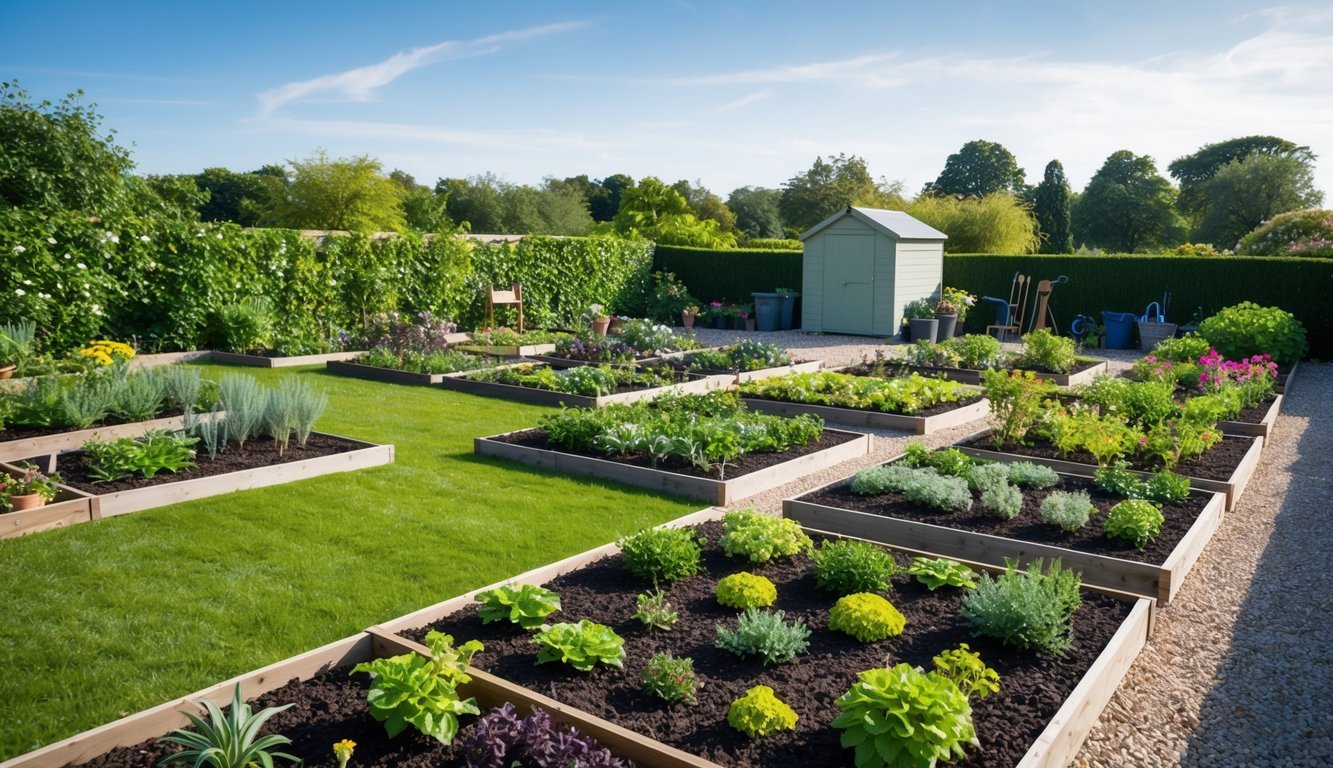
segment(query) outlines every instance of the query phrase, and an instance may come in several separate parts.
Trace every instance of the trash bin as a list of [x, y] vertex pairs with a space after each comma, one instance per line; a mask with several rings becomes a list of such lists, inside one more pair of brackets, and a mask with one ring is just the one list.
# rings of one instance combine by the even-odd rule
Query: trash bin
[[782, 301], [782, 305], [780, 327], [783, 330], [792, 330], [795, 326], [795, 307], [796, 301], [801, 295], [797, 292], [786, 292], [780, 294]]
[[783, 300], [779, 293], [754, 292], [752, 296], [754, 300], [756, 324], [757, 331], [779, 331]]
[[1102, 311], [1101, 315], [1106, 329], [1106, 349], [1128, 349], [1132, 348], [1133, 333], [1137, 317], [1134, 313], [1124, 312]]

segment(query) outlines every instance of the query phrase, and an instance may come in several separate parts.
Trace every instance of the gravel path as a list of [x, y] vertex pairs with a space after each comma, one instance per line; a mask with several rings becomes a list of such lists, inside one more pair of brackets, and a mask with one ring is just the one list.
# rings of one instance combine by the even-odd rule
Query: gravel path
[[[1172, 604], [1159, 610], [1155, 632], [1094, 728], [1074, 764], [1083, 768], [1122, 768], [1126, 766], [1261, 767], [1333, 766], [1333, 657], [1322, 642], [1333, 588], [1333, 537], [1328, 536], [1328, 498], [1333, 497], [1333, 422], [1326, 403], [1333, 399], [1333, 365], [1304, 363], [1285, 399], [1274, 437], [1236, 510], [1228, 514]], [[879, 350], [893, 355], [893, 343], [857, 337], [805, 334], [799, 332], [751, 333], [702, 329], [696, 335], [705, 344], [721, 344], [747, 337], [782, 344], [797, 358], [824, 360], [829, 367], [855, 363]], [[898, 455], [909, 440], [923, 439], [893, 431], [862, 429], [875, 435], [873, 454], [750, 498], [740, 505], [780, 514], [781, 499], [811, 490]], [[981, 420], [924, 437], [930, 447], [944, 446], [985, 427]], [[1112, 369], [1124, 368], [1139, 352], [1098, 350], [1098, 355], [1112, 359]]]

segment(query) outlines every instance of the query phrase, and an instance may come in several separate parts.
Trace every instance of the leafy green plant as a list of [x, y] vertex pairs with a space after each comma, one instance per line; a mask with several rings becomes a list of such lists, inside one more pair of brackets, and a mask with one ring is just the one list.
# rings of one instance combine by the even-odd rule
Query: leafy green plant
[[637, 594], [636, 599], [636, 612], [630, 617], [641, 622], [649, 629], [657, 629], [668, 632], [679, 620], [679, 614], [668, 601], [664, 592], [657, 588], [654, 592]]
[[1169, 470], [1163, 469], [1153, 474], [1144, 484], [1145, 498], [1160, 504], [1177, 504], [1188, 498], [1190, 491], [1190, 483], [1187, 477], [1177, 474]]
[[1040, 329], [1029, 333], [1022, 338], [1022, 349], [1015, 361], [1017, 367], [1051, 373], [1068, 373], [1073, 369], [1077, 361], [1075, 340], [1057, 336], [1046, 329]]
[[1202, 357], [1207, 354], [1211, 347], [1210, 341], [1199, 335], [1191, 333], [1179, 337], [1167, 338], [1157, 343], [1151, 350], [1151, 355], [1160, 360], [1164, 360], [1176, 363], [1189, 363], [1196, 362]]
[[766, 665], [787, 662], [807, 649], [810, 631], [803, 621], [797, 620], [789, 624], [785, 622], [785, 612], [754, 609], [748, 609], [739, 616], [736, 630], [716, 624], [717, 639], [716, 646], [740, 656], [751, 655], [759, 656]]
[[991, 425], [994, 430], [992, 441], [997, 447], [1022, 445], [1028, 433], [1035, 425], [1042, 411], [1044, 400], [1056, 391], [1055, 386], [1044, 380], [1038, 378], [1030, 371], [1009, 371], [989, 370], [982, 373], [983, 381], [991, 413]]
[[964, 512], [972, 507], [973, 497], [966, 481], [959, 477], [945, 476], [932, 469], [913, 469], [903, 466], [892, 465], [885, 467], [873, 467], [859, 471], [851, 480], [850, 491], [862, 495], [877, 495], [887, 493], [901, 493], [910, 501], [947, 512]]
[[1044, 522], [1061, 528], [1064, 532], [1074, 532], [1086, 525], [1090, 516], [1096, 511], [1087, 493], [1082, 491], [1071, 492], [1055, 491], [1048, 495], [1042, 502], [1039, 511]]
[[1114, 539], [1119, 539], [1141, 549], [1160, 533], [1164, 520], [1162, 512], [1151, 501], [1131, 499], [1116, 504], [1108, 513], [1104, 526], [1105, 534]]
[[524, 629], [534, 629], [544, 623], [546, 617], [560, 610], [561, 602], [558, 594], [542, 587], [529, 584], [505, 585], [477, 594], [476, 598], [481, 604], [476, 611], [484, 623], [506, 620], [519, 625]]
[[[998, 366], [1003, 355], [1001, 345], [998, 339], [988, 334], [968, 334], [961, 337], [946, 340], [944, 344], [952, 347], [957, 354], [963, 367], [973, 369], [986, 369]], [[960, 314], [959, 322], [963, 322], [963, 315]]]
[[272, 303], [266, 299], [253, 297], [230, 304], [224, 305], [215, 310], [206, 331], [210, 346], [221, 351], [239, 353], [256, 353], [264, 351], [271, 345], [274, 335], [274, 317]]
[[978, 746], [968, 699], [951, 679], [935, 671], [925, 672], [905, 662], [890, 668], [876, 668], [859, 673], [857, 682], [835, 702], [843, 712], [830, 726], [843, 731], [839, 742], [845, 748], [854, 748], [856, 768], [933, 766], [938, 762], [948, 762], [966, 756], [964, 745]]
[[814, 544], [794, 520], [762, 514], [751, 509], [734, 512], [726, 513], [723, 518], [723, 532], [719, 543], [728, 556], [743, 556], [753, 563], [764, 563], [776, 557], [789, 556], [809, 551]]
[[980, 395], [956, 382], [925, 377], [915, 373], [903, 377], [885, 378], [853, 375], [831, 371], [815, 371], [742, 382], [737, 390], [745, 397], [909, 415], [917, 414], [923, 409], [942, 404], [976, 400]]
[[247, 768], [254, 766], [273, 768], [275, 759], [284, 760], [299, 764], [302, 760], [292, 755], [271, 750], [291, 743], [290, 739], [280, 734], [271, 734], [259, 737], [259, 731], [270, 718], [294, 706], [290, 704], [267, 708], [254, 714], [242, 697], [242, 686], [238, 683], [234, 689], [232, 704], [225, 714], [210, 698], [199, 700], [209, 714], [206, 720], [193, 712], [185, 711], [180, 712], [191, 722], [193, 729], [176, 729], [160, 740], [186, 748], [162, 759], [157, 765], [188, 763], [196, 768]]
[[772, 688], [764, 685], [758, 685], [748, 689], [744, 696], [732, 702], [728, 711], [728, 724], [753, 739], [773, 734], [783, 730], [794, 730], [798, 717], [794, 710], [784, 702], [777, 698]]
[[372, 717], [384, 724], [388, 736], [393, 739], [409, 726], [445, 744], [451, 743], [458, 732], [460, 715], [481, 713], [474, 698], [459, 699], [457, 687], [472, 680], [465, 671], [473, 655], [483, 650], [482, 644], [472, 639], [455, 649], [452, 636], [431, 630], [426, 636], [425, 644], [431, 651], [430, 657], [412, 653], [360, 663], [353, 668], [352, 673], [370, 673], [372, 680], [367, 699]]
[[540, 627], [532, 639], [539, 649], [537, 660], [538, 664], [554, 661], [559, 661], [581, 671], [591, 671], [598, 663], [621, 668], [625, 657], [622, 638], [607, 626], [584, 619], [575, 624], [563, 623]]
[[719, 580], [715, 589], [716, 599], [720, 605], [743, 610], [770, 606], [777, 598], [776, 586], [766, 577], [746, 572], [740, 572], [726, 576]]
[[642, 579], [653, 581], [675, 581], [698, 573], [700, 569], [701, 546], [697, 535], [689, 529], [665, 527], [646, 529], [619, 542], [624, 566], [630, 573]]
[[1009, 485], [1010, 471], [1004, 463], [977, 464], [968, 468], [964, 475], [970, 489], [975, 493], [980, 493], [990, 489]]
[[695, 694], [700, 685], [694, 672], [693, 659], [687, 657], [677, 658], [668, 652], [659, 652], [652, 657], [642, 673], [644, 688], [647, 692], [670, 703], [683, 702], [692, 704], [696, 702]]
[[983, 662], [978, 653], [971, 651], [968, 644], [962, 643], [957, 648], [945, 650], [933, 658], [935, 669], [938, 673], [952, 680], [963, 694], [969, 698], [984, 698], [1000, 690], [1000, 678], [998, 673]]
[[942, 586], [948, 586], [969, 589], [976, 587], [975, 578], [976, 574], [968, 567], [956, 561], [944, 558], [914, 557], [906, 572], [933, 591]]
[[1201, 322], [1199, 332], [1223, 357], [1233, 360], [1245, 359], [1254, 355], [1269, 354], [1277, 363], [1290, 364], [1300, 359], [1308, 349], [1305, 327], [1292, 314], [1276, 307], [1263, 307], [1247, 301], [1223, 309]]
[[1052, 561], [1048, 569], [1043, 571], [1041, 558], [1032, 562], [1026, 572], [1019, 573], [1014, 562], [1008, 562], [1006, 572], [994, 577], [985, 573], [976, 587], [965, 597], [962, 606], [962, 615], [975, 634], [996, 638], [1005, 644], [1045, 653], [1060, 654], [1073, 642], [1072, 615], [1081, 603], [1079, 591], [1081, 577], [1077, 572], [1062, 568], [1058, 559]]
[[980, 493], [979, 498], [983, 508], [992, 515], [1007, 520], [1015, 517], [1022, 511], [1023, 499], [1021, 491], [1016, 487], [1005, 483], [987, 488]]
[[829, 626], [831, 630], [843, 632], [864, 643], [874, 642], [899, 635], [903, 632], [906, 622], [905, 617], [886, 599], [879, 595], [870, 593], [854, 593], [840, 598], [829, 612]]
[[184, 435], [172, 434], [163, 429], [146, 432], [141, 438], [126, 437], [108, 441], [90, 440], [81, 448], [89, 457], [89, 475], [96, 482], [110, 482], [139, 475], [145, 478], [152, 478], [161, 472], [175, 473], [194, 466], [196, 438]]
[[881, 548], [867, 542], [847, 539], [823, 540], [812, 553], [816, 584], [819, 588], [841, 595], [865, 592], [877, 593], [890, 591], [891, 587], [890, 578], [897, 568], [893, 556]]

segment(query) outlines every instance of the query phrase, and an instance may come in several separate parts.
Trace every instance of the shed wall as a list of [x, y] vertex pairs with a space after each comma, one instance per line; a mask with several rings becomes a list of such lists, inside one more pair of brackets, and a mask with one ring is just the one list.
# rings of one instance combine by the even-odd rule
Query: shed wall
[[803, 247], [803, 283], [801, 291], [801, 305], [802, 309], [801, 326], [803, 330], [819, 333], [823, 331], [823, 284], [824, 240], [819, 234], [806, 240]]
[[937, 294], [941, 287], [943, 262], [943, 244], [938, 242], [902, 241], [897, 244], [897, 257], [892, 314], [893, 332], [897, 332], [897, 325], [901, 322], [905, 305], [912, 301]]

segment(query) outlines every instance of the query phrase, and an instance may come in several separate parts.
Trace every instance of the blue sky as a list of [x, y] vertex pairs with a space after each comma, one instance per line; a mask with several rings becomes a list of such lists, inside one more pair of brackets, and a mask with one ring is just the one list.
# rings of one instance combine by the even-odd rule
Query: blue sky
[[947, 156], [971, 138], [998, 141], [1013, 151], [1034, 184], [1051, 158], [1060, 159], [1078, 190], [1111, 152], [1122, 149], [1153, 156], [1161, 167], [1204, 144], [1249, 134], [1274, 134], [1309, 146], [1320, 156], [1316, 181], [1333, 201], [1333, 10], [1327, 3], [1279, 5], [1218, 0], [1211, 2], [699, 2], [423, 2], [375, 4], [339, 2], [122, 3], [0, 0], [0, 79], [16, 79], [37, 98], [53, 98], [83, 88], [146, 173], [184, 173], [218, 165], [241, 171], [308, 156], [321, 146], [335, 156], [369, 154], [424, 181], [492, 172], [517, 183], [538, 183], [545, 176], [629, 174], [701, 181], [722, 196], [740, 185], [778, 186], [822, 155], [845, 153], [866, 157], [873, 175], [903, 180], [912, 194], [938, 174]]

